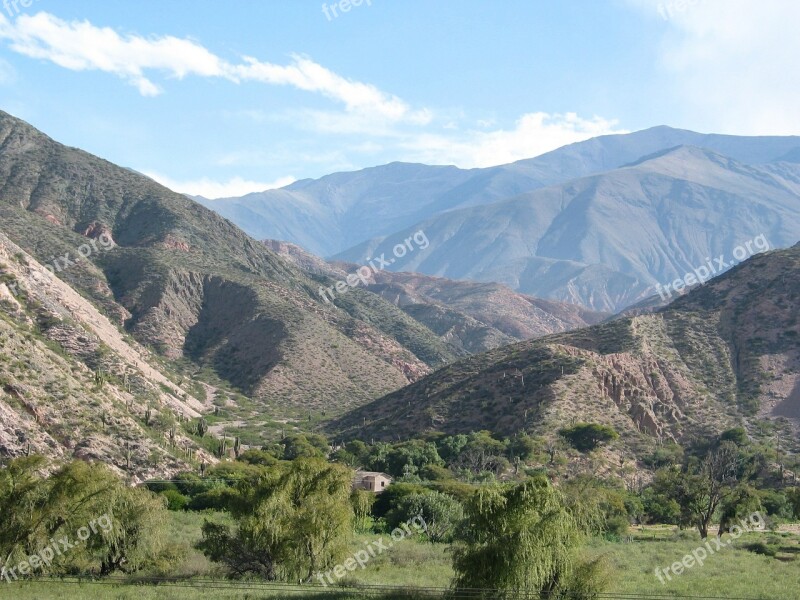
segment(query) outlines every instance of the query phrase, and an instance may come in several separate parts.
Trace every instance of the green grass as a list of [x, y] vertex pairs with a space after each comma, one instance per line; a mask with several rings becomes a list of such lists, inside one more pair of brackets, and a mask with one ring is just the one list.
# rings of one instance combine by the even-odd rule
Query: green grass
[[[590, 556], [606, 556], [615, 574], [609, 592], [628, 594], [662, 594], [666, 596], [705, 596], [710, 597], [769, 599], [800, 598], [800, 536], [789, 534], [752, 533], [744, 535], [729, 546], [710, 554], [702, 566], [696, 565], [661, 585], [655, 574], [655, 569], [668, 567], [703, 545], [697, 532], [682, 532], [676, 537], [669, 528], [660, 528], [633, 535], [633, 543], [594, 542], [587, 551]], [[749, 543], [768, 540], [780, 540], [781, 551], [775, 559], [759, 555], [744, 549]], [[729, 541], [727, 534], [722, 541]]]
[[[723, 598], [749, 598], [761, 600], [800, 598], [800, 536], [788, 533], [756, 533], [744, 535], [727, 547], [709, 555], [702, 566], [696, 565], [662, 585], [654, 575], [655, 568], [669, 566], [702, 545], [696, 531], [675, 532], [669, 527], [649, 527], [642, 531], [634, 531], [630, 543], [594, 539], [585, 550], [586, 558], [605, 557], [610, 568], [610, 586], [607, 593], [647, 596], [657, 594], [664, 597], [699, 596]], [[396, 543], [393, 547], [371, 559], [363, 570], [358, 568], [324, 591], [307, 586], [222, 581], [222, 573], [195, 550], [190, 550], [183, 563], [171, 572], [176, 581], [157, 585], [50, 581], [9, 585], [0, 582], [0, 600], [60, 600], [64, 598], [84, 598], [96, 600], [192, 600], [204, 598], [246, 600], [294, 598], [331, 598], [345, 600], [365, 597], [355, 592], [348, 593], [347, 587], [374, 586], [447, 588], [452, 578], [449, 547], [409, 538]], [[197, 539], [204, 518], [227, 519], [223, 514], [174, 513], [169, 537], [172, 541], [190, 545]], [[777, 558], [759, 555], [745, 548], [758, 541], [778, 550]], [[378, 539], [380, 535], [356, 535], [352, 544], [353, 553]], [[380, 597], [387, 599], [400, 596], [388, 594]], [[415, 596], [412, 589], [406, 598]]]

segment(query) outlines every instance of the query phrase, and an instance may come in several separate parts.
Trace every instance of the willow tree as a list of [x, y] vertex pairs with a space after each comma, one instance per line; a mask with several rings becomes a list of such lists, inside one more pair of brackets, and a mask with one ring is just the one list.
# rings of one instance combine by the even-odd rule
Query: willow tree
[[233, 510], [239, 527], [233, 532], [226, 526], [206, 522], [203, 527], [203, 539], [198, 547], [211, 559], [227, 565], [232, 576], [242, 576], [250, 572], [269, 579], [311, 579], [315, 573], [332, 567], [345, 556], [352, 535], [353, 523], [353, 511], [350, 501], [353, 472], [348, 468], [319, 459], [302, 458], [266, 472], [257, 483], [243, 482], [239, 487], [241, 500]]
[[515, 598], [525, 594], [550, 598], [591, 598], [602, 588], [601, 565], [597, 562], [580, 564], [576, 554], [586, 535], [581, 516], [568, 508], [561, 494], [541, 475], [516, 485], [498, 485], [479, 489], [467, 504], [459, 542], [453, 551], [454, 585], [456, 592], [470, 590], [485, 590], [484, 598]]
[[371, 531], [371, 522], [370, 518], [373, 505], [375, 504], [376, 498], [375, 494], [366, 490], [357, 489], [352, 492], [350, 499], [355, 518], [355, 530], [360, 533], [366, 533]]
[[[119, 569], [128, 572], [154, 565], [168, 566], [178, 555], [177, 549], [165, 543], [167, 510], [163, 500], [147, 490], [128, 488], [107, 466], [75, 460], [60, 467], [48, 476], [46, 472], [52, 466], [44, 457], [33, 456], [12, 460], [0, 470], [0, 568], [9, 567], [40, 551], [51, 556], [38, 567], [37, 573], [98, 572], [107, 575]], [[70, 552], [55, 551], [54, 540], [66, 539], [77, 543], [62, 547]]]

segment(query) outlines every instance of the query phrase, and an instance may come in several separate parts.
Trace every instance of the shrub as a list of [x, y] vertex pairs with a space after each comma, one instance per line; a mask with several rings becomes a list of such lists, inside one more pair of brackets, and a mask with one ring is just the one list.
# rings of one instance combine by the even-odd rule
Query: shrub
[[608, 426], [594, 423], [579, 423], [569, 428], [561, 429], [558, 433], [567, 440], [573, 447], [581, 452], [586, 453], [593, 451], [602, 444], [616, 439], [620, 436], [614, 429]]
[[169, 489], [164, 491], [159, 494], [166, 498], [167, 502], [167, 508], [172, 511], [180, 511], [185, 510], [189, 502], [189, 498], [181, 494], [175, 489]]

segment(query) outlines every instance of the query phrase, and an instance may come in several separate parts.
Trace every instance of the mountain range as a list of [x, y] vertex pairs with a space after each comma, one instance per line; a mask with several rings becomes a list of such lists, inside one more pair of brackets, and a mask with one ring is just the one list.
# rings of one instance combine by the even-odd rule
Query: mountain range
[[[617, 459], [637, 461], [659, 444], [707, 437], [733, 426], [772, 431], [787, 448], [794, 448], [800, 412], [798, 324], [798, 168], [795, 138], [738, 138], [706, 136], [662, 128], [583, 142], [529, 161], [487, 170], [395, 165], [331, 177], [342, 184], [339, 206], [383, 209], [390, 232], [327, 260], [292, 242], [254, 238], [212, 210], [141, 175], [55, 141], [18, 119], [0, 112], [0, 454], [15, 456], [31, 452], [103, 460], [134, 481], [214, 460], [213, 445], [193, 432], [201, 416], [212, 420], [211, 436], [241, 436], [247, 446], [272, 442], [288, 428], [320, 426], [338, 438], [386, 439], [486, 430], [507, 437], [524, 431], [553, 439], [558, 428], [577, 419], [607, 423], [621, 433]], [[397, 261], [356, 281], [352, 274], [365, 268], [360, 256], [392, 252]], [[719, 253], [728, 263], [703, 285], [693, 285], [683, 273], [696, 272]], [[666, 298], [653, 297], [653, 282], [676, 285], [678, 277], [692, 290]], [[427, 244], [399, 257], [393, 246], [423, 230]], [[420, 195], [412, 204], [402, 205], [409, 172]], [[698, 144], [654, 148], [687, 137]], [[565, 302], [525, 294], [528, 287]], [[361, 177], [362, 195], [346, 186]], [[448, 192], [444, 179], [461, 181]], [[388, 193], [382, 202], [367, 189]]]
[[707, 440], [732, 427], [744, 427], [752, 436], [772, 435], [787, 451], [800, 451], [797, 434], [800, 413], [800, 325], [797, 308], [800, 301], [800, 244], [789, 249], [759, 254], [655, 312], [625, 318], [507, 346], [449, 365], [413, 384], [347, 414], [330, 424], [329, 430], [343, 437], [390, 440], [416, 436], [464, 433], [484, 429], [509, 437], [523, 432], [555, 440], [557, 430], [578, 420], [611, 425], [621, 435], [616, 458], [636, 460], [664, 443]]
[[396, 258], [388, 270], [411, 271], [447, 278], [502, 283], [525, 294], [583, 305], [598, 311], [619, 311], [657, 292], [655, 286], [668, 283], [721, 254], [729, 254], [740, 244], [763, 234], [772, 247], [788, 247], [800, 238], [798, 190], [800, 138], [709, 135], [663, 127], [658, 127], [630, 134], [599, 137], [509, 165], [473, 170], [400, 163], [297, 182], [285, 188], [235, 198], [199, 201], [235, 222], [254, 237], [293, 242], [316, 254], [361, 264], [378, 255], [392, 256], [392, 249], [415, 232], [423, 231], [431, 241], [428, 248]]
[[[336, 283], [342, 266], [313, 270], [253, 239], [214, 212], [138, 174], [76, 149], [63, 146], [17, 118], [0, 112], [0, 415], [0, 453], [15, 455], [27, 452], [100, 458], [135, 477], [169, 471], [191, 458], [211, 458], [180, 424], [223, 409], [242, 423], [254, 423], [252, 441], [268, 441], [267, 421], [293, 422], [300, 418], [338, 414], [393, 391], [460, 357], [521, 339], [595, 322], [603, 316], [570, 306], [524, 298], [514, 292], [439, 280], [442, 289], [458, 289], [464, 306], [446, 308], [433, 289], [415, 295], [413, 304], [385, 299], [379, 290], [354, 288], [334, 303], [324, 301], [318, 289]], [[505, 323], [495, 315], [505, 314], [521, 324]]]

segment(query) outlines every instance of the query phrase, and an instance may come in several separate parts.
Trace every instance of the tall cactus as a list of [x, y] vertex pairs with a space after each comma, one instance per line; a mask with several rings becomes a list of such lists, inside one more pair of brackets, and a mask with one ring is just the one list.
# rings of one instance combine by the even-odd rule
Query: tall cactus
[[197, 427], [197, 435], [202, 438], [204, 437], [208, 430], [208, 425], [205, 418], [201, 417], [198, 422]]

